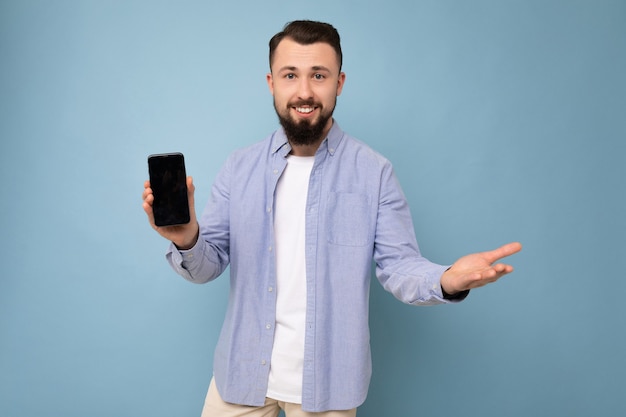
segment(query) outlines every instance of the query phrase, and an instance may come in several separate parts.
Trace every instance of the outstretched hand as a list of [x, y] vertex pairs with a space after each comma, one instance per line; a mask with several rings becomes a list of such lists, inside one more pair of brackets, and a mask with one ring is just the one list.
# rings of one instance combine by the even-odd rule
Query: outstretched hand
[[513, 271], [513, 267], [510, 265], [496, 262], [503, 258], [519, 252], [522, 248], [521, 244], [517, 242], [513, 242], [502, 246], [494, 250], [467, 255], [460, 258], [442, 275], [441, 280], [442, 289], [449, 294], [455, 294], [467, 290], [480, 287], [496, 281], [503, 276]]

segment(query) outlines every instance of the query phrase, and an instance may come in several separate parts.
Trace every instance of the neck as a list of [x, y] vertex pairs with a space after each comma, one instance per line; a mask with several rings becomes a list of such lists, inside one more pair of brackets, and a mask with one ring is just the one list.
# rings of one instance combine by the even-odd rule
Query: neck
[[291, 154], [295, 156], [314, 156], [322, 141], [320, 140], [314, 144], [306, 145], [294, 145], [290, 140], [291, 148]]

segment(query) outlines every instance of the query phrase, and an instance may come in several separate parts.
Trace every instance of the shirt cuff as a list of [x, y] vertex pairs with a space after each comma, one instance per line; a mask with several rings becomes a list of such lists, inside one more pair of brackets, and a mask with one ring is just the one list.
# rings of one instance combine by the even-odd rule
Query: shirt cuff
[[187, 250], [180, 250], [171, 242], [166, 255], [166, 257], [172, 268], [179, 274], [191, 281], [195, 281], [189, 273], [199, 268], [202, 262], [203, 257], [204, 243], [205, 243], [203, 239], [199, 238], [194, 246]]
[[470, 290], [467, 290], [463, 291], [453, 294], [448, 294], [442, 287], [441, 289], [443, 296], [444, 300], [457, 301], [461, 301], [465, 299], [469, 294]]

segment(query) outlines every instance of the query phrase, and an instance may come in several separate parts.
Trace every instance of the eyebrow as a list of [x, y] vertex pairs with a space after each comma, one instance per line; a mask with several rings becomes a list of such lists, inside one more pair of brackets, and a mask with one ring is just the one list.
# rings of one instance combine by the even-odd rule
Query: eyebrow
[[[331, 72], [328, 68], [324, 66], [320, 66], [316, 65], [311, 67], [311, 70], [316, 71], [325, 71], [330, 73]], [[294, 71], [298, 70], [298, 68], [294, 66], [284, 66], [279, 69], [278, 72], [289, 71]]]

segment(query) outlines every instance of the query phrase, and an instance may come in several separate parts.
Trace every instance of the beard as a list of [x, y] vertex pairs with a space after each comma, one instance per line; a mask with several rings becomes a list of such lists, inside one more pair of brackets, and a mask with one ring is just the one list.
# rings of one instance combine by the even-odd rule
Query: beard
[[[280, 124], [283, 128], [288, 139], [292, 145], [301, 145], [305, 146], [314, 144], [320, 140], [330, 118], [332, 117], [334, 106], [328, 111], [319, 103], [315, 103], [311, 100], [288, 104], [283, 113], [278, 109], [274, 100], [274, 107], [278, 116]], [[320, 109], [319, 117], [314, 121], [305, 119], [295, 120], [290, 113], [291, 107], [306, 106], [315, 106]]]

